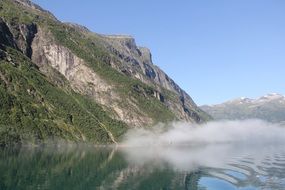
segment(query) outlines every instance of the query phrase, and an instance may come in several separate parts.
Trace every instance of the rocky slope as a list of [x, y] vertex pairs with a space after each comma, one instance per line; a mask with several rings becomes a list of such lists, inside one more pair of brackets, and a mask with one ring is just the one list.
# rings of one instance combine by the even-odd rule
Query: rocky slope
[[244, 119], [257, 118], [265, 120], [272, 122], [280, 122], [285, 123], [285, 97], [282, 95], [276, 93], [272, 93], [259, 98], [255, 99], [244, 98], [244, 97], [229, 101], [221, 104], [209, 106], [201, 106], [201, 110], [202, 109], [211, 115], [216, 119]]
[[[34, 141], [57, 137], [71, 140], [99, 142], [116, 142], [127, 128], [152, 126], [158, 122], [166, 122], [174, 120], [182, 120], [199, 123], [211, 118], [196, 106], [188, 94], [183, 91], [179, 86], [160, 69], [152, 63], [151, 54], [147, 48], [138, 47], [132, 37], [116, 35], [112, 36], [101, 35], [91, 32], [86, 28], [76, 24], [68, 23], [61, 23], [52, 14], [27, 0], [0, 0], [0, 57], [1, 61], [0, 68], [0, 86], [2, 98], [6, 99], [1, 107], [0, 136], [5, 136], [0, 144], [4, 144], [13, 141], [22, 142], [27, 140], [34, 139]], [[33, 127], [29, 126], [31, 122]]]

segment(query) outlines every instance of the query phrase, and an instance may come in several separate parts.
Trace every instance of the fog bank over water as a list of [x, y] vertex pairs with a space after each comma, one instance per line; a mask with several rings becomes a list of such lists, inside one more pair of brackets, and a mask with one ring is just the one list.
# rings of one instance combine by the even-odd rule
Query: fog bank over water
[[[280, 162], [284, 168], [284, 147], [279, 144], [262, 146], [257, 144], [250, 146], [227, 144], [209, 144], [211, 145], [197, 146], [189, 147], [191, 146], [176, 147], [172, 146], [166, 147], [153, 146], [155, 147], [131, 147], [119, 149], [129, 164], [143, 167], [147, 166], [165, 168], [166, 166], [179, 171], [197, 171], [202, 168], [220, 168], [232, 170], [237, 170], [243, 173], [250, 173], [242, 168], [238, 169], [236, 164], [244, 164], [253, 169], [258, 173], [264, 173], [257, 168], [257, 166], [265, 167], [264, 162], [276, 163]], [[247, 162], [249, 163], [242, 163]]]
[[122, 145], [134, 147], [155, 146], [169, 146], [191, 145], [220, 144], [235, 143], [239, 144], [244, 143], [248, 144], [279, 143], [285, 142], [285, 127], [260, 120], [236, 120], [234, 121], [217, 121], [209, 122], [203, 125], [191, 124], [183, 122], [174, 122], [167, 125], [161, 124], [149, 129], [133, 129], [128, 131], [123, 140]]
[[[218, 168], [238, 170], [248, 175], [258, 175], [263, 174], [256, 166], [265, 167], [264, 162], [269, 160], [273, 163], [284, 159], [285, 132], [285, 128], [277, 124], [268, 123], [260, 120], [245, 120], [243, 121], [215, 121], [200, 125], [178, 122], [167, 125], [160, 124], [152, 129], [135, 129], [128, 131], [124, 138], [123, 145], [119, 150], [123, 152], [126, 160], [131, 164], [144, 166], [149, 164], [153, 167], [163, 167], [167, 166], [180, 171], [195, 171], [199, 168]], [[233, 168], [229, 163], [236, 164], [243, 164], [244, 159], [252, 164], [247, 166], [253, 169], [257, 174], [250, 174], [250, 172], [238, 167]]]

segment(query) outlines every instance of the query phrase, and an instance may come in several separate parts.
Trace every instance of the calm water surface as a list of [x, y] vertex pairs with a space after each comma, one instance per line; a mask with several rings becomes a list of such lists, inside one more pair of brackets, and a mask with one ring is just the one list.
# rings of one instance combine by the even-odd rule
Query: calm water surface
[[188, 147], [175, 147], [133, 148], [120, 147], [114, 148], [104, 148], [65, 146], [59, 146], [35, 148], [26, 147], [19, 149], [4, 149], [0, 150], [0, 190], [37, 189], [69, 190], [74, 189], [79, 190], [100, 189], [140, 189], [144, 190], [153, 189], [167, 189], [212, 190], [237, 189], [244, 190], [267, 189], [281, 190], [285, 189], [285, 150], [283, 145], [257, 146], [211, 145], [206, 146]]

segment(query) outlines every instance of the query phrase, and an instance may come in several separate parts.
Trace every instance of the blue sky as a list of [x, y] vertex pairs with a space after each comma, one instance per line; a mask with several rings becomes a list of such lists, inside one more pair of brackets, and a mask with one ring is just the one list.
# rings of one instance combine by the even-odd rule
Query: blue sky
[[285, 94], [285, 0], [179, 0], [175, 1], [155, 0], [143, 0], [139, 1], [129, 0], [47, 0], [32, 0], [44, 8], [52, 12], [59, 20], [78, 23], [87, 27], [94, 32], [108, 34], [128, 34], [133, 36], [136, 40], [137, 45], [145, 46], [151, 49], [153, 57], [153, 62], [161, 68], [179, 84], [194, 100], [199, 105], [220, 103], [226, 100], [242, 96], [253, 98], [272, 92]]

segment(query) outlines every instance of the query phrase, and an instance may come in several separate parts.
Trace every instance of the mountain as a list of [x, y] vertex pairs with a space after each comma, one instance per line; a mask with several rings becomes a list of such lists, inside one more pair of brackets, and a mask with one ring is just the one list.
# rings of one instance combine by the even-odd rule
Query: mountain
[[137, 46], [134, 39], [130, 36], [116, 35], [102, 35], [90, 31], [85, 27], [71, 23], [63, 23], [58, 20], [49, 12], [28, 0], [0, 0], [0, 97], [1, 101], [0, 114], [0, 145], [4, 146], [13, 143], [36, 143], [44, 141], [61, 139], [73, 141], [99, 143], [116, 143], [127, 129], [134, 127], [150, 127], [159, 122], [169, 122], [175, 120], [181, 120], [198, 123], [208, 120], [210, 116], [197, 107], [189, 95], [184, 91], [166, 74], [158, 67], [152, 63], [151, 53], [148, 48]]
[[199, 107], [211, 115], [215, 119], [243, 119], [256, 118], [266, 120], [272, 122], [285, 122], [285, 98], [282, 94], [272, 93], [267, 95], [266, 95], [256, 99], [252, 99], [243, 97], [226, 102], [221, 104], [213, 105], [209, 106], [209, 105]]

